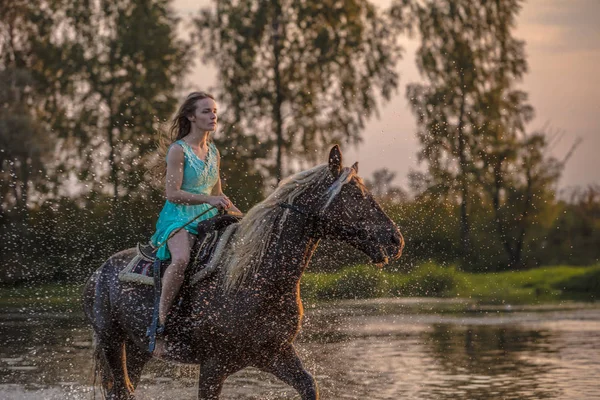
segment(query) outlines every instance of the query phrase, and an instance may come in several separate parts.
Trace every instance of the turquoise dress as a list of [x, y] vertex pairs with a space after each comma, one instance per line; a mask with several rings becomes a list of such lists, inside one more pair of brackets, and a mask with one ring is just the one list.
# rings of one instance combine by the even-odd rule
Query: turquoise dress
[[[183, 179], [181, 189], [187, 192], [197, 194], [210, 195], [214, 186], [218, 180], [218, 164], [217, 149], [213, 143], [209, 143], [206, 162], [202, 160], [197, 156], [189, 145], [182, 140], [178, 140], [170, 146], [177, 145], [182, 146], [184, 153], [184, 162]], [[167, 200], [159, 216], [156, 226], [156, 231], [151, 239], [152, 245], [156, 247], [161, 246], [156, 256], [163, 261], [172, 258], [167, 244], [162, 245], [173, 231], [181, 227], [200, 214], [210, 208], [210, 204], [186, 205], [173, 203]], [[183, 228], [194, 235], [198, 234], [196, 227], [197, 222], [213, 217], [217, 214], [217, 210], [213, 209]]]

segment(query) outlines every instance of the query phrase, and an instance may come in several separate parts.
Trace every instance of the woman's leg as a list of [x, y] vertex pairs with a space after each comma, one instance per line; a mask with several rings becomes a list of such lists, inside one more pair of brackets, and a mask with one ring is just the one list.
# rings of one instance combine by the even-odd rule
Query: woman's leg
[[191, 249], [194, 237], [183, 228], [167, 241], [172, 261], [166, 270], [162, 280], [162, 287], [159, 311], [159, 324], [164, 325], [168, 314], [183, 282], [185, 270], [189, 262]]

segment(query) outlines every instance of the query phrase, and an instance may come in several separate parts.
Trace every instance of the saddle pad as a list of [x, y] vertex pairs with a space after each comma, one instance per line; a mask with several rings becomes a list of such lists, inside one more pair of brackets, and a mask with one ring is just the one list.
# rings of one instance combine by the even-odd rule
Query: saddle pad
[[[193, 275], [192, 283], [194, 283], [210, 275], [214, 270], [205, 268], [209, 261], [213, 253], [220, 236], [220, 232], [214, 231], [205, 236], [203, 240], [195, 244], [191, 252], [191, 258], [190, 263], [186, 269], [186, 281]], [[154, 286], [153, 259], [144, 250], [144, 246], [138, 245], [137, 250], [137, 255], [130, 261], [126, 267], [121, 270], [118, 276], [120, 281], [140, 283]], [[164, 272], [170, 261], [163, 261], [161, 265], [161, 276], [163, 276]]]
[[[154, 285], [153, 262], [146, 259], [143, 255], [137, 254], [128, 264], [125, 268], [122, 269], [118, 276], [120, 281], [140, 283], [141, 284]], [[166, 263], [162, 263], [161, 268], [161, 274], [164, 273]]]

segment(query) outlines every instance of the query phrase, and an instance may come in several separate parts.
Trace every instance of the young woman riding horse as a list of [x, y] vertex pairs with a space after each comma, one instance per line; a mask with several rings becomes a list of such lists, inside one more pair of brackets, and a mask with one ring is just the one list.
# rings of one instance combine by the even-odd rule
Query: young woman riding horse
[[[218, 211], [210, 206], [220, 209], [231, 209], [240, 212], [223, 193], [219, 174], [220, 156], [214, 144], [209, 141], [209, 135], [217, 129], [217, 103], [210, 94], [202, 92], [190, 93], [179, 109], [171, 124], [170, 135], [174, 140], [168, 149], [166, 156], [166, 201], [157, 221], [156, 230], [151, 239], [152, 245], [159, 247], [157, 258], [171, 261], [164, 274], [159, 309], [159, 333], [164, 331], [165, 322], [173, 302], [178, 293], [183, 282], [185, 269], [189, 262], [190, 252], [197, 234], [196, 224], [186, 224], [191, 220], [204, 213], [197, 221], [213, 217]], [[155, 354], [160, 355], [164, 350], [164, 342], [158, 337]]]
[[[349, 168], [342, 167], [342, 157], [338, 145], [330, 150], [328, 163], [294, 175], [283, 181], [268, 198], [251, 209], [241, 221], [227, 227], [207, 267], [215, 272], [198, 282], [185, 282], [182, 291], [182, 301], [166, 322], [177, 329], [167, 329], [165, 339], [168, 343], [168, 359], [184, 363], [200, 364], [198, 395], [200, 399], [218, 399], [226, 378], [239, 370], [251, 366], [270, 373], [295, 388], [303, 400], [318, 400], [317, 385], [309, 372], [305, 370], [294, 348], [294, 341], [301, 325], [303, 310], [300, 294], [300, 280], [320, 239], [325, 238], [340, 240], [360, 249], [378, 266], [399, 257], [405, 244], [398, 229], [372, 197], [358, 176], [357, 163]], [[150, 286], [118, 281], [117, 275], [137, 253], [134, 248], [113, 255], [90, 279], [84, 291], [84, 309], [96, 335], [96, 360], [103, 387], [110, 399], [131, 399], [145, 365], [151, 356], [147, 351], [146, 329], [152, 317], [153, 292]]]

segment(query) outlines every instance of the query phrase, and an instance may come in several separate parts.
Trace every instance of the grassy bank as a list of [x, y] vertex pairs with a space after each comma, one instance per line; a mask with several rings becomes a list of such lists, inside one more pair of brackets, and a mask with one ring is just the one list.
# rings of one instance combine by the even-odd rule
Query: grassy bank
[[432, 264], [425, 264], [406, 274], [381, 271], [371, 266], [355, 266], [336, 273], [326, 274], [306, 274], [302, 282], [302, 293], [305, 298], [317, 300], [345, 299], [379, 297], [455, 297], [468, 298], [478, 302], [496, 304], [506, 303], [517, 304], [530, 304], [566, 300], [579, 300], [592, 301], [600, 298], [600, 266], [586, 267], [557, 266], [540, 268], [524, 271], [516, 271], [497, 273], [473, 274], [461, 272], [452, 267], [442, 267]]
[[[301, 288], [303, 298], [307, 300], [324, 300], [387, 297], [454, 297], [467, 298], [477, 302], [489, 304], [532, 304], [565, 300], [597, 301], [600, 297], [600, 265], [588, 267], [559, 266], [545, 267], [524, 271], [478, 274], [463, 273], [452, 267], [442, 267], [432, 264], [425, 264], [406, 274], [383, 271], [373, 266], [361, 265], [347, 268], [337, 273], [308, 273], [303, 277]], [[34, 310], [39, 311], [79, 311], [82, 285], [53, 283], [40, 285], [28, 285], [12, 287], [0, 287], [0, 309], [4, 311]]]
[[69, 312], [81, 310], [80, 301], [83, 285], [70, 283], [66, 284], [58, 283], [49, 283], [45, 284], [37, 284], [12, 286], [0, 286], [0, 310], [7, 312], [20, 312], [30, 310], [45, 312]]

